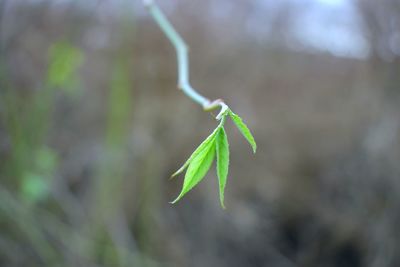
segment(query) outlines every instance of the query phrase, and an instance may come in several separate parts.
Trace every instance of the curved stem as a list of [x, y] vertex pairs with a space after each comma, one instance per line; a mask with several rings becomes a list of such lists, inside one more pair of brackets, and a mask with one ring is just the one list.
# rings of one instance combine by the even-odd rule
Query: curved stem
[[178, 88], [182, 90], [186, 95], [194, 101], [202, 106], [204, 110], [209, 111], [213, 110], [221, 106], [221, 112], [227, 108], [226, 104], [222, 100], [218, 99], [214, 101], [211, 101], [199, 93], [190, 85], [189, 78], [189, 71], [188, 48], [186, 43], [165, 16], [161, 10], [156, 3], [152, 0], [143, 0], [144, 5], [146, 6], [149, 12], [158, 25], [170, 41], [176, 50], [178, 70]]

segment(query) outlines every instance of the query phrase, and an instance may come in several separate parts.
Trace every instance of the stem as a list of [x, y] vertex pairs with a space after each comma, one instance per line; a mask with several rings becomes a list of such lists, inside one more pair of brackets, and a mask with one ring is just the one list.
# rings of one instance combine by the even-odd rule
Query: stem
[[186, 95], [194, 101], [202, 106], [206, 111], [210, 111], [217, 108], [219, 106], [221, 107], [221, 111], [227, 107], [222, 100], [218, 99], [214, 101], [211, 101], [197, 92], [189, 83], [189, 73], [188, 52], [188, 48], [186, 43], [165, 16], [161, 10], [156, 3], [152, 0], [143, 0], [144, 5], [146, 6], [149, 12], [158, 25], [170, 41], [176, 50], [178, 70], [178, 88], [182, 90]]

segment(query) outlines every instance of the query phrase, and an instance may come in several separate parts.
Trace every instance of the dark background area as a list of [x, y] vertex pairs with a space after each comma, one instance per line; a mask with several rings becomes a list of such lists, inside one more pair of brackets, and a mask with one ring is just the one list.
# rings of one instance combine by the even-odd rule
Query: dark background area
[[400, 80], [400, 2], [396, 0], [359, 0], [159, 1], [162, 8], [190, 46], [191, 80], [194, 87], [210, 99], [223, 98], [246, 122], [254, 134], [259, 149], [255, 155], [231, 123], [227, 128], [231, 152], [225, 211], [219, 205], [217, 180], [214, 167], [200, 184], [174, 206], [168, 203], [179, 194], [183, 177], [169, 181], [170, 176], [217, 124], [214, 118], [176, 89], [176, 62], [174, 49], [138, 0], [38, 1], [0, 0], [0, 266], [272, 266], [369, 267], [400, 266], [400, 131], [399, 87]]

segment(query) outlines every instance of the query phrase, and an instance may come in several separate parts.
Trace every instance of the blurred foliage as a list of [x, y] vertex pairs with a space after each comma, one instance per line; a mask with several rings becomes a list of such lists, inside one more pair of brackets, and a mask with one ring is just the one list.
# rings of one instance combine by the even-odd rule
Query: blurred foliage
[[47, 83], [46, 84], [50, 87], [62, 87], [67, 92], [71, 94], [76, 93], [76, 90], [72, 90], [76, 87], [77, 80], [76, 76], [76, 72], [83, 62], [84, 57], [82, 51], [79, 49], [66, 42], [53, 43], [49, 50], [49, 62]]
[[44, 198], [48, 195], [52, 178], [55, 173], [57, 165], [57, 152], [46, 146], [48, 132], [51, 125], [51, 115], [54, 109], [55, 93], [55, 88], [61, 86], [68, 88], [76, 76], [76, 68], [81, 64], [82, 58], [82, 53], [77, 49], [64, 42], [62, 43], [54, 43], [49, 50], [50, 57], [49, 62], [48, 77], [47, 81], [42, 88], [26, 97], [20, 92], [13, 88], [7, 88], [4, 95], [5, 103], [7, 106], [5, 110], [5, 126], [10, 134], [11, 142], [11, 146], [13, 147], [12, 156], [7, 162], [8, 172], [8, 176], [18, 178], [15, 182], [20, 183], [21, 192], [24, 198], [31, 202], [35, 202]]
[[33, 164], [34, 168], [32, 172], [28, 172], [23, 174], [22, 179], [22, 194], [27, 200], [31, 202], [35, 202], [39, 200], [43, 200], [48, 194], [51, 183], [52, 178], [55, 172], [57, 165], [57, 156], [54, 151], [47, 147], [43, 147], [38, 150], [34, 156], [34, 162]]

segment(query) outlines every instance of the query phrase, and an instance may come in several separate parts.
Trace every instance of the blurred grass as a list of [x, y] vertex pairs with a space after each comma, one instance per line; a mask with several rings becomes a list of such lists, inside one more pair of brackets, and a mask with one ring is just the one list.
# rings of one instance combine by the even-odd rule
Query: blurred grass
[[[112, 68], [111, 79], [106, 116], [103, 151], [93, 188], [93, 199], [89, 213], [82, 218], [69, 218], [69, 214], [79, 214], [79, 211], [63, 210], [66, 203], [58, 203], [59, 199], [54, 197], [53, 182], [60, 159], [57, 152], [49, 146], [49, 131], [52, 125], [55, 104], [60, 94], [70, 98], [76, 96], [79, 82], [78, 69], [82, 64], [84, 56], [81, 50], [66, 41], [53, 43], [49, 49], [49, 65], [46, 79], [42, 89], [19, 90], [10, 86], [2, 92], [2, 122], [10, 140], [10, 154], [2, 164], [1, 209], [2, 232], [10, 234], [16, 232], [17, 236], [7, 237], [2, 235], [5, 247], [9, 238], [19, 241], [15, 245], [27, 258], [16, 258], [11, 250], [10, 254], [4, 253], [3, 257], [16, 265], [29, 259], [31, 266], [72, 266], [76, 264], [86, 266], [98, 263], [107, 266], [131, 266], [135, 262], [141, 266], [155, 266], [140, 255], [135, 255], [130, 246], [135, 244], [129, 236], [129, 231], [123, 209], [124, 193], [120, 191], [124, 186], [124, 180], [130, 169], [126, 158], [131, 125], [132, 114], [131, 83], [129, 61], [122, 54], [115, 60], [115, 64]], [[76, 226], [63, 222], [65, 220], [70, 222], [84, 220], [84, 225]], [[30, 251], [39, 258], [35, 260], [29, 257]], [[141, 238], [143, 246], [148, 238]], [[140, 229], [146, 229], [144, 220]], [[47, 211], [51, 206], [54, 213]], [[8, 83], [3, 76], [2, 83]], [[23, 240], [28, 242], [22, 246]], [[76, 198], [68, 193], [70, 198]]]

